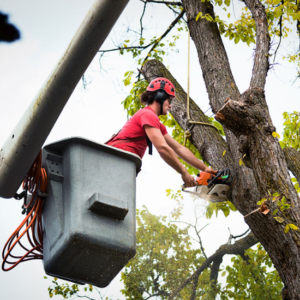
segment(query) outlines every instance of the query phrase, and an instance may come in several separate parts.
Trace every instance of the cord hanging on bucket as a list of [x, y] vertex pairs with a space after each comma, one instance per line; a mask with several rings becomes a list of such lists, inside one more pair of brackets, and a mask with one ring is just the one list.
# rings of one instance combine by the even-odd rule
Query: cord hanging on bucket
[[190, 131], [191, 131], [195, 124], [196, 125], [200, 125], [209, 126], [215, 128], [219, 133], [219, 129], [213, 125], [208, 123], [203, 122], [199, 122], [191, 120], [190, 115], [189, 107], [190, 97], [189, 98], [190, 90], [190, 32], [188, 29], [188, 69], [187, 90], [187, 115], [189, 124], [192, 124], [191, 127], [184, 132], [184, 146], [186, 146], [187, 139], [191, 137], [192, 135]]
[[[23, 206], [27, 212], [27, 216], [9, 238], [4, 247], [2, 254], [3, 261], [2, 266], [2, 271], [8, 271], [14, 268], [21, 262], [36, 259], [43, 259], [43, 247], [42, 214], [43, 199], [47, 190], [47, 175], [45, 169], [41, 167], [42, 154], [41, 155], [41, 150], [25, 178], [22, 185], [23, 189], [31, 193], [32, 197], [28, 204], [26, 202], [26, 198]], [[13, 255], [12, 252], [17, 244], [27, 252], [21, 256]], [[32, 248], [30, 250], [21, 243], [21, 238], [26, 235], [29, 243]], [[9, 267], [5, 268], [5, 264], [12, 265]], [[25, 230], [21, 231], [25, 226]]]

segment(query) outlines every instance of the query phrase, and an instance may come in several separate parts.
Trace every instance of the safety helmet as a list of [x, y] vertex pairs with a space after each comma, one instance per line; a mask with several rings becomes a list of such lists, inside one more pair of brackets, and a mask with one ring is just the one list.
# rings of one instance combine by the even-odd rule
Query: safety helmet
[[147, 88], [147, 91], [152, 92], [156, 92], [155, 95], [155, 101], [159, 102], [161, 104], [160, 115], [164, 114], [163, 113], [163, 105], [165, 101], [171, 97], [175, 97], [175, 88], [171, 81], [167, 79], [162, 77], [158, 77], [151, 81]]
[[175, 88], [172, 82], [167, 79], [162, 77], [158, 77], [151, 81], [147, 88], [147, 91], [151, 91], [163, 90], [169, 95], [173, 97], [175, 97]]

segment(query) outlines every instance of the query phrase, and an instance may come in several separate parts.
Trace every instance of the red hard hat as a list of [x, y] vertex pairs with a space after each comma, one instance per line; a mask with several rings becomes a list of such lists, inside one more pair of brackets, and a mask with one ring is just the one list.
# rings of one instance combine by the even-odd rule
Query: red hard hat
[[155, 78], [155, 79], [151, 81], [147, 88], [147, 91], [151, 91], [163, 90], [168, 94], [173, 97], [175, 97], [175, 88], [171, 81], [168, 80], [168, 79], [161, 77], [157, 78]]

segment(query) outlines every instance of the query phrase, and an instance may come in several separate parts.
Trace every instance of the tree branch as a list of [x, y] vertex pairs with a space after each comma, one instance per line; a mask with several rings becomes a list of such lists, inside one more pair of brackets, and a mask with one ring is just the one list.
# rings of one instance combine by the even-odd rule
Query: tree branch
[[219, 269], [221, 264], [223, 260], [223, 257], [221, 256], [217, 258], [213, 261], [211, 268], [210, 278], [211, 286], [213, 290], [212, 292], [213, 294], [213, 298], [215, 298], [216, 294], [216, 288], [218, 280]]
[[198, 283], [198, 277], [195, 277], [193, 281], [193, 285], [191, 293], [191, 297], [190, 300], [196, 300], [196, 294]]
[[[300, 41], [300, 21], [298, 18], [296, 24], [296, 29], [298, 33], [299, 39], [299, 43]], [[296, 0], [295, 0], [297, 5], [297, 10], [299, 13], [300, 9], [300, 2]], [[299, 45], [299, 49], [298, 49], [300, 52], [300, 42]]]
[[[274, 53], [274, 57], [273, 62], [274, 63], [276, 58], [277, 52], [280, 46], [282, 38], [282, 25], [283, 17], [283, 13], [282, 11], [282, 15], [281, 15], [278, 23], [279, 25], [280, 30], [279, 39], [278, 45]], [[283, 6], [284, 4], [284, 0], [282, 0], [281, 3]]]
[[155, 48], [164, 37], [171, 31], [178, 22], [183, 16], [185, 13], [184, 9], [175, 19], [170, 25], [168, 28], [160, 38], [156, 40], [152, 47], [148, 53], [142, 64], [143, 66], [148, 59], [150, 55], [149, 55]]
[[197, 277], [199, 277], [204, 270], [209, 267], [209, 265], [213, 262], [219, 260], [221, 256], [222, 257], [227, 254], [232, 254], [236, 255], [246, 250], [254, 245], [258, 242], [256, 238], [252, 232], [245, 237], [245, 238], [238, 240], [235, 244], [231, 245], [225, 244], [223, 245], [211, 256], [188, 278], [176, 289], [172, 292], [169, 298], [169, 300], [174, 299], [183, 288], [193, 280]]
[[146, 3], [145, 1], [143, 10], [140, 20], [140, 25], [141, 29], [140, 36], [142, 39], [143, 32], [143, 28], [142, 21], [145, 13], [147, 2]]
[[164, 1], [163, 1], [147, 0], [141, 2], [148, 3], [154, 3], [161, 4], [172, 5], [179, 6], [183, 6], [181, 2]]
[[288, 168], [293, 174], [299, 183], [300, 183], [300, 152], [295, 149], [291, 147], [287, 147], [283, 149]]
[[147, 61], [149, 57], [151, 52], [155, 49], [160, 42], [174, 27], [183, 16], [185, 12], [184, 9], [175, 19], [170, 25], [166, 31], [154, 42], [152, 42], [144, 46], [139, 46], [119, 47], [112, 49], [104, 50], [100, 50], [97, 52], [104, 53], [109, 52], [126, 50], [133, 49], [140, 49], [144, 50], [152, 46], [148, 53], [147, 54], [142, 64], [142, 65]]
[[240, 93], [234, 79], [230, 66], [227, 54], [216, 22], [214, 21], [209, 21], [205, 18], [200, 18], [196, 22], [196, 18], [199, 12], [201, 12], [203, 16], [208, 15], [215, 19], [214, 9], [211, 1], [186, 0], [182, 0], [186, 13], [189, 30], [196, 47], [202, 71], [212, 110], [215, 114], [223, 105], [226, 98], [236, 99], [239, 97]]
[[269, 58], [270, 38], [268, 30], [268, 24], [264, 5], [258, 0], [243, 0], [251, 12], [256, 25], [256, 46], [254, 64], [250, 86], [250, 88], [258, 87], [264, 89], [265, 86], [267, 73], [269, 69]]

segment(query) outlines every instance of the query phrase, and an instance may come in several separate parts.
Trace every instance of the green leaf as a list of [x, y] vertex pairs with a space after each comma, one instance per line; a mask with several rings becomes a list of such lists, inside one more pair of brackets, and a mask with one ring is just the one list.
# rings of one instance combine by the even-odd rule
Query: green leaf
[[290, 229], [289, 224], [287, 224], [284, 229], [284, 232], [287, 233], [288, 233]]
[[223, 278], [226, 274], [226, 271], [223, 271], [221, 275]]
[[297, 179], [295, 178], [291, 178], [292, 183], [293, 182], [297, 182]]
[[276, 215], [278, 211], [278, 209], [276, 209], [273, 211], [273, 215]]
[[273, 132], [272, 135], [275, 139], [276, 137], [279, 138], [280, 138], [280, 136], [277, 132]]
[[298, 230], [299, 229], [296, 225], [292, 224], [287, 224], [290, 226], [288, 227], [294, 230]]
[[240, 36], [237, 35], [234, 40], [235, 44], [237, 44], [240, 40]]
[[199, 18], [202, 17], [202, 12], [199, 12], [196, 17], [195, 19], [197, 22]]
[[283, 223], [284, 221], [285, 220], [280, 217], [274, 217], [275, 220], [279, 223]]

